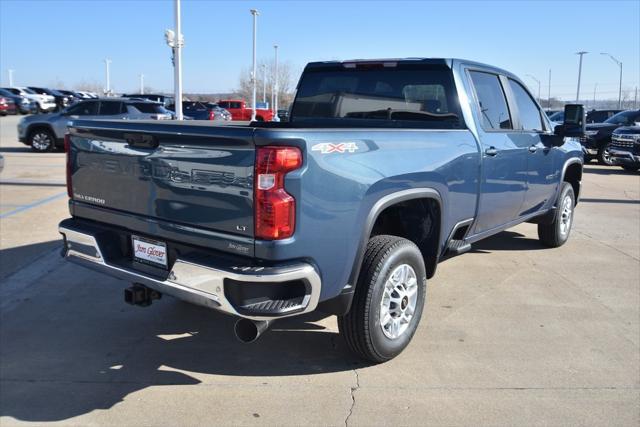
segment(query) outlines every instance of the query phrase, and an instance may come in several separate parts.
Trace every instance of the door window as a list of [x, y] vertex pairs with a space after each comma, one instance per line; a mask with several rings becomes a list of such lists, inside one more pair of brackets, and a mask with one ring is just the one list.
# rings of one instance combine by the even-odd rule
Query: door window
[[477, 97], [484, 130], [498, 130], [513, 129], [512, 123], [505, 96], [501, 83], [497, 75], [484, 72], [472, 71], [470, 73]]
[[541, 113], [531, 96], [521, 84], [509, 78], [509, 84], [514, 96], [518, 110], [521, 129], [529, 131], [543, 131], [544, 129], [542, 124]]
[[121, 113], [121, 108], [122, 104], [121, 102], [107, 101], [102, 101], [100, 105], [99, 115], [117, 115]]
[[85, 116], [92, 115], [97, 115], [98, 111], [99, 102], [93, 101], [85, 101], [87, 102], [82, 102], [74, 106], [67, 110], [67, 114], [71, 115]]

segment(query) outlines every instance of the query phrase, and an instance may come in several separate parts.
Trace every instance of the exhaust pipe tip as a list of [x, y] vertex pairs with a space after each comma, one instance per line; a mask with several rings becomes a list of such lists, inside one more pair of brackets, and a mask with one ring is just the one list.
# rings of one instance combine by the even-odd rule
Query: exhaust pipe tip
[[250, 343], [256, 341], [261, 335], [264, 332], [269, 328], [271, 321], [255, 321], [243, 318], [241, 318], [235, 323], [234, 327], [234, 331], [237, 338], [240, 342], [246, 343]]

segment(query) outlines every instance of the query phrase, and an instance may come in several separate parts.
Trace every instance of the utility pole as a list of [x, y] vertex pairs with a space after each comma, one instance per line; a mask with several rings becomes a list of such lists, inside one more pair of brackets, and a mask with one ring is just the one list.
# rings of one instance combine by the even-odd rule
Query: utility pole
[[580, 93], [581, 72], [582, 70], [583, 55], [589, 53], [586, 51], [582, 51], [575, 53], [580, 56], [579, 63], [579, 68], [578, 77], [577, 88], [576, 103], [579, 103]]
[[537, 78], [530, 74], [527, 74], [527, 76], [534, 80], [536, 82], [538, 86], [537, 99], [539, 105], [541, 102], [540, 98], [541, 92], [541, 82]]
[[274, 99], [273, 108], [274, 112], [273, 121], [280, 122], [278, 115], [278, 92], [279, 88], [278, 81], [278, 45], [274, 45], [275, 55], [275, 70], [274, 95]]
[[144, 74], [141, 73], [140, 76], [140, 94], [144, 94]]
[[105, 60], [104, 58], [105, 66], [106, 82], [105, 95], [109, 95], [111, 91], [110, 84], [110, 63], [112, 62], [110, 59], [106, 58]]
[[610, 54], [605, 52], [604, 52], [600, 55], [605, 55], [610, 57], [619, 67], [619, 92], [618, 109], [622, 109], [622, 100], [621, 96], [622, 84], [622, 62], [617, 59]]
[[252, 79], [252, 108], [251, 121], [256, 121], [256, 94], [257, 86], [256, 53], [257, 24], [257, 17], [259, 14], [258, 10], [252, 8], [250, 11], [253, 17], [253, 52]]
[[266, 64], [262, 64], [263, 74], [263, 93], [262, 102], [266, 104], [266, 79], [267, 81], [266, 68], [267, 68]]
[[184, 42], [181, 30], [181, 15], [180, 0], [175, 0], [174, 7], [175, 5], [175, 40], [173, 49], [174, 53], [174, 69], [175, 113], [177, 120], [183, 120], [182, 99], [182, 79], [181, 56], [181, 51]]
[[14, 70], [12, 69], [8, 69], [9, 86], [9, 87], [13, 87], [13, 74]]
[[548, 110], [551, 110], [551, 69], [549, 69], [548, 76]]
[[596, 92], [597, 88], [597, 84], [596, 82], [594, 86], [593, 99], [593, 104], [592, 108], [595, 109], [596, 99]]

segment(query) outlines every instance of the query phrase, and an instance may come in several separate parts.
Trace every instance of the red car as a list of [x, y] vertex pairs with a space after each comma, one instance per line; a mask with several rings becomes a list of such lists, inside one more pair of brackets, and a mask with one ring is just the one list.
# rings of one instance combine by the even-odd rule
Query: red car
[[17, 114], [17, 109], [14, 100], [10, 98], [4, 97], [0, 97], [0, 115], [5, 116], [9, 114], [13, 115]]
[[[219, 107], [223, 108], [230, 112], [232, 116], [232, 120], [239, 121], [247, 121], [251, 120], [252, 111], [251, 106], [247, 106], [245, 100], [222, 100], [217, 103]], [[273, 111], [268, 109], [256, 109], [256, 121], [272, 121], [273, 117]]]

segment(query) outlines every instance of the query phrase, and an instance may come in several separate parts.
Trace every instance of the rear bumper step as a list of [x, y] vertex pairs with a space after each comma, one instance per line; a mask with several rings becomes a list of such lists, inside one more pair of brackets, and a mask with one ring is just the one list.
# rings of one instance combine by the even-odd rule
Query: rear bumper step
[[253, 320], [269, 320], [311, 312], [317, 307], [321, 288], [321, 280], [315, 268], [310, 264], [302, 262], [272, 266], [222, 266], [212, 264], [209, 257], [208, 262], [177, 258], [165, 279], [111, 263], [105, 256], [106, 242], [101, 243], [101, 233], [66, 219], [59, 225], [59, 231], [64, 237], [63, 257], [75, 263], [118, 278], [143, 285], [158, 292], [229, 314]]

